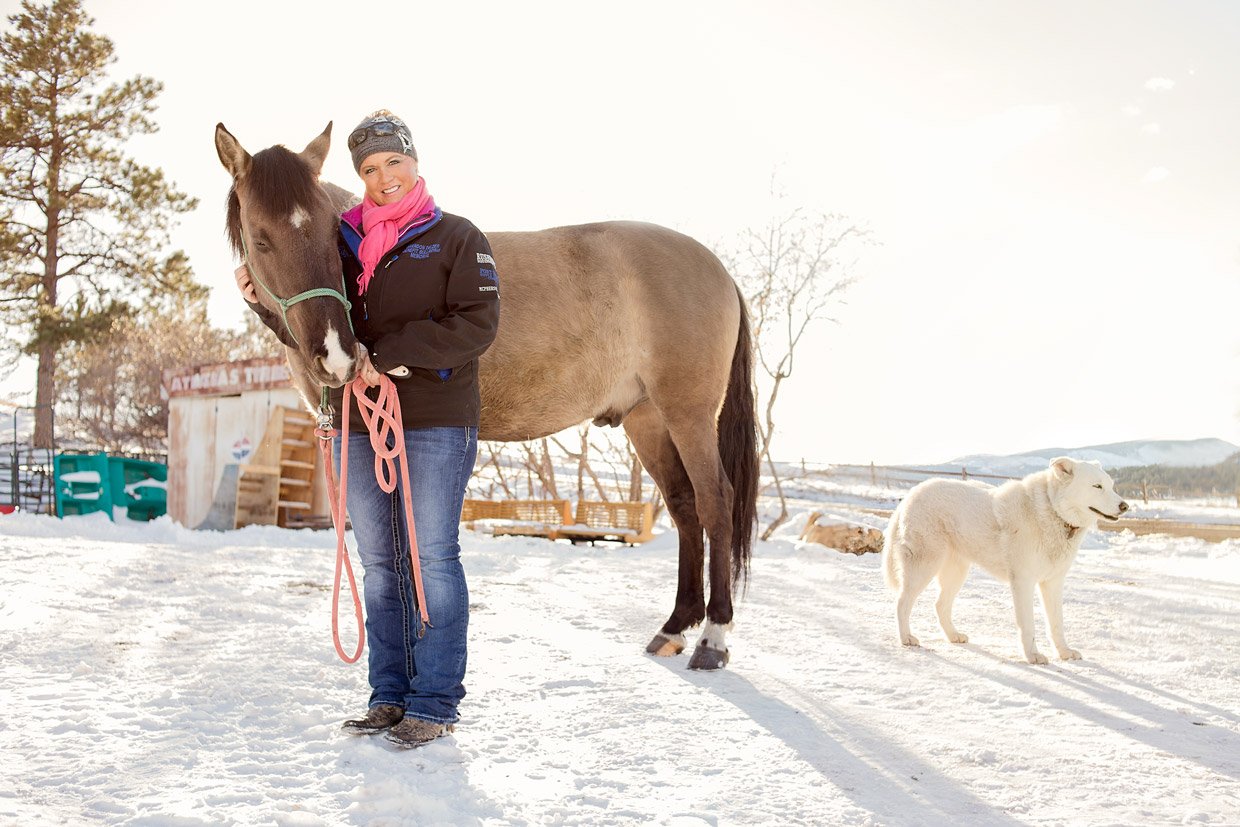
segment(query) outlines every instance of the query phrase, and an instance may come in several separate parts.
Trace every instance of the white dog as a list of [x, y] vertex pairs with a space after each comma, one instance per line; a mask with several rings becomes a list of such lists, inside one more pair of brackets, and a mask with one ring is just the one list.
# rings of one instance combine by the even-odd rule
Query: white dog
[[980, 483], [941, 479], [926, 480], [914, 487], [895, 510], [884, 537], [883, 564], [888, 584], [899, 592], [896, 610], [900, 642], [915, 647], [919, 641], [910, 633], [909, 618], [914, 602], [932, 578], [938, 577], [940, 592], [936, 607], [940, 624], [949, 641], [962, 644], [968, 640], [952, 624], [951, 607], [973, 562], [1011, 586], [1020, 645], [1029, 663], [1047, 663], [1034, 644], [1034, 585], [1039, 587], [1052, 641], [1062, 660], [1081, 658], [1065, 641], [1062, 620], [1062, 590], [1065, 577], [1074, 560], [1085, 532], [1096, 526], [1099, 517], [1114, 521], [1129, 507], [1114, 490], [1112, 478], [1096, 463], [1061, 457], [1051, 461], [1048, 469], [995, 488]]

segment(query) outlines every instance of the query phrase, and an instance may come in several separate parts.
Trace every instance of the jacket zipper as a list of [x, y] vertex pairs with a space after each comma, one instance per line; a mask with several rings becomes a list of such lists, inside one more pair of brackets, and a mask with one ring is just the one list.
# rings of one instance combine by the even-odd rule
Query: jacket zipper
[[[362, 296], [363, 312], [363, 320], [368, 322], [368, 298], [370, 290], [368, 285], [367, 293]], [[410, 242], [422, 233], [417, 233], [402, 243], [398, 238], [398, 242], [383, 255], [386, 256], [394, 250]], [[342, 217], [340, 221], [350, 227], [359, 238], [365, 237], [356, 227]], [[399, 258], [399, 252], [384, 264], [383, 269], [387, 270], [391, 263]], [[430, 228], [424, 227], [423, 231]], [[402, 231], [401, 236], [404, 236]]]
[[[370, 287], [373, 287], [373, 275], [372, 278], [372, 284], [368, 286], [368, 291], [362, 296], [364, 319], [368, 321], [368, 298], [370, 294]], [[386, 271], [390, 265], [392, 263], [399, 258], [399, 253], [386, 261], [382, 269]]]

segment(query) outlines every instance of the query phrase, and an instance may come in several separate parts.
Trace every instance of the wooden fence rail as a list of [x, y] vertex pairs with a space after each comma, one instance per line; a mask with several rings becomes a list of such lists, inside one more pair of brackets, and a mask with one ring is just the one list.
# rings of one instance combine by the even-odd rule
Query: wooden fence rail
[[844, 464], [831, 464], [818, 468], [813, 468], [803, 461], [802, 468], [806, 473], [832, 474], [844, 471], [843, 475], [869, 477], [872, 485], [878, 485], [880, 476], [888, 477], [892, 474], [909, 474], [924, 478], [935, 476], [955, 477], [965, 480], [976, 479], [1008, 481], [1022, 478], [1017, 477], [968, 471], [967, 467], [963, 466], [958, 470], [934, 469], [894, 466], [880, 466], [873, 463], [866, 465]]
[[[941, 476], [959, 478], [964, 480], [975, 479], [1000, 481], [1017, 480], [1023, 477], [974, 472], [963, 466], [958, 470], [917, 468], [913, 467], [847, 464], [813, 464], [802, 461], [801, 467], [803, 474], [838, 474], [842, 476], [868, 477], [872, 485], [879, 485], [880, 481], [917, 482], [932, 476]], [[1221, 501], [1234, 499], [1240, 508], [1240, 488], [1233, 492], [1222, 490], [1203, 491], [1197, 490], [1178, 490], [1168, 484], [1155, 484], [1146, 480], [1141, 482], [1122, 482], [1116, 484], [1116, 490], [1123, 496], [1130, 499], [1140, 498], [1146, 505], [1152, 500], [1197, 499], [1216, 499]], [[893, 474], [913, 475], [913, 478], [892, 478]]]
[[[1115, 522], [1099, 521], [1098, 529], [1109, 531], [1123, 531], [1128, 530], [1138, 535], [1160, 534], [1178, 537], [1187, 536], [1214, 542], [1232, 539], [1240, 539], [1240, 524], [1210, 523], [1203, 523], [1157, 518], [1122, 518]], [[815, 505], [825, 509], [850, 510], [887, 518], [892, 514], [892, 509], [861, 506], [850, 503], [819, 502]]]

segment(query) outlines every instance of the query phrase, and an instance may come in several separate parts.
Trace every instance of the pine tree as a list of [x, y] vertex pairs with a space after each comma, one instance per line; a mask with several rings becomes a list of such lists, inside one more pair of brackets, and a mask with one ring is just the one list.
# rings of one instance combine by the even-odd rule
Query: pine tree
[[10, 30], [0, 37], [0, 296], [0, 319], [7, 323], [7, 340], [0, 344], [10, 357], [17, 351], [37, 358], [35, 446], [51, 447], [57, 357], [65, 343], [86, 341], [105, 332], [153, 293], [199, 297], [206, 289], [194, 282], [187, 258], [179, 251], [164, 255], [175, 216], [194, 208], [197, 201], [176, 190], [160, 170], [140, 165], [121, 151], [129, 137], [157, 131], [152, 115], [162, 84], [143, 75], [105, 85], [107, 67], [114, 62], [112, 41], [89, 30], [93, 23], [78, 0], [57, 0], [45, 6], [24, 0], [20, 12], [9, 17]]

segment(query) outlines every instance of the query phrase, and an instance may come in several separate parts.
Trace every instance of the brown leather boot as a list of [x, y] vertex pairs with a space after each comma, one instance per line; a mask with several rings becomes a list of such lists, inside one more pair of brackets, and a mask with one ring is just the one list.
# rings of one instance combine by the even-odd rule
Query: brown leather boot
[[454, 731], [454, 724], [444, 724], [411, 717], [406, 717], [388, 730], [385, 734], [385, 739], [398, 746], [407, 748], [421, 746]]
[[369, 709], [363, 718], [346, 720], [341, 726], [345, 731], [355, 734], [373, 734], [385, 730], [402, 721], [404, 714], [404, 709], [398, 706], [385, 704], [379, 704]]

